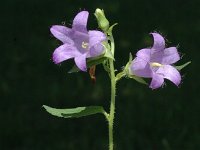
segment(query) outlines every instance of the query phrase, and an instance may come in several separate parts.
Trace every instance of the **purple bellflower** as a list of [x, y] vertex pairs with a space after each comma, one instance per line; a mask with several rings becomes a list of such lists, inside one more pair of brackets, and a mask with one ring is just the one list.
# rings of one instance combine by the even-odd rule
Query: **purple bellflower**
[[169, 80], [178, 86], [180, 84], [181, 80], [181, 76], [180, 74], [175, 67], [171, 66], [173, 64], [179, 60], [180, 60], [180, 56], [178, 52], [176, 47], [173, 47], [165, 48], [165, 41], [163, 37], [160, 34], [156, 33], [150, 33], [152, 34], [154, 39], [154, 43], [152, 48], [148, 48], [142, 49], [137, 52], [136, 57], [132, 62], [129, 69], [131, 73], [137, 76], [147, 78], [152, 78], [152, 80], [150, 84], [150, 88], [154, 89], [158, 88], [162, 86], [164, 82], [164, 78]]
[[88, 31], [87, 28], [87, 22], [89, 14], [87, 11], [82, 11], [76, 15], [73, 21], [72, 28], [64, 27], [66, 26], [56, 25], [52, 26], [50, 30], [53, 35], [63, 43], [60, 47], [56, 48], [53, 54], [53, 60], [55, 64], [57, 64], [69, 59], [74, 58], [75, 63], [80, 70], [85, 71], [87, 70], [86, 59], [86, 58], [90, 58], [98, 56], [104, 53], [104, 48], [102, 44], [102, 42], [106, 40], [106, 36], [105, 34], [101, 32], [96, 30], [92, 30]]

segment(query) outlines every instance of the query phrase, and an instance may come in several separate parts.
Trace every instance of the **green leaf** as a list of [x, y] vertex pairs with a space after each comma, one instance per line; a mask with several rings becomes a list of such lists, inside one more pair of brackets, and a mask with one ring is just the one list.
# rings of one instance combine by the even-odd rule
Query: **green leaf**
[[175, 66], [176, 69], [180, 71], [181, 70], [187, 66], [192, 62], [190, 61], [184, 64], [179, 66]]
[[143, 78], [133, 75], [129, 75], [129, 78], [131, 78], [135, 80], [140, 83], [147, 85], [147, 83]]
[[63, 109], [58, 109], [54, 108], [44, 105], [43, 106], [46, 110], [49, 113], [54, 116], [66, 118], [77, 118], [81, 117], [95, 114], [100, 113], [104, 114], [106, 113], [102, 106], [96, 106], [80, 107], [75, 108]]
[[[87, 62], [87, 68], [89, 68], [95, 65], [101, 64], [101, 63], [108, 58], [104, 57], [100, 56], [102, 57], [100, 57], [93, 59], [88, 59]], [[80, 71], [80, 70], [75, 64], [72, 68], [73, 69], [69, 69], [71, 70], [67, 72], [69, 73], [72, 73]]]

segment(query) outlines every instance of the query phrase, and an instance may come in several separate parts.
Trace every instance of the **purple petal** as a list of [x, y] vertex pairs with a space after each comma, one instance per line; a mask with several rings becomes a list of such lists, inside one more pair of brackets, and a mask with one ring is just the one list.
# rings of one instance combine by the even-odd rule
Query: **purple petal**
[[155, 72], [158, 74], [164, 75], [163, 76], [163, 77], [169, 80], [174, 83], [174, 84], [178, 86], [180, 84], [181, 80], [181, 76], [179, 72], [178, 73], [177, 69], [170, 65], [165, 65], [161, 67]]
[[150, 33], [152, 34], [154, 39], [154, 43], [152, 49], [157, 51], [162, 50], [164, 50], [165, 46], [165, 40], [164, 39], [160, 34], [156, 33]]
[[53, 60], [55, 64], [57, 64], [68, 59], [79, 56], [80, 54], [77, 49], [73, 46], [68, 44], [63, 44], [65, 45], [62, 45], [55, 50], [53, 54]]
[[91, 57], [95, 57], [100, 55], [104, 53], [104, 46], [100, 43], [95, 45], [91, 48], [90, 47], [90, 51], [89, 56]]
[[151, 83], [149, 87], [153, 89], [155, 89], [161, 87], [164, 82], [164, 80], [163, 76], [155, 73], [153, 73], [152, 79]]
[[143, 49], [139, 50], [136, 54], [136, 56], [142, 59], [147, 61], [148, 63], [150, 61], [151, 53], [151, 49]]
[[176, 47], [168, 47], [170, 48], [166, 48], [163, 52], [164, 52], [163, 57], [162, 63], [163, 62], [162, 64], [172, 64], [180, 60], [180, 56], [178, 52]]
[[64, 26], [56, 25], [55, 25], [51, 27], [50, 30], [51, 32], [54, 36], [55, 37], [64, 43], [72, 44], [74, 43], [72, 39], [71, 38], [71, 34], [72, 30], [71, 29]]
[[73, 21], [73, 29], [76, 31], [85, 32], [86, 34], [87, 30], [87, 22], [89, 14], [88, 11], [82, 11], [76, 15]]
[[130, 68], [131, 73], [138, 76], [143, 77], [148, 77], [146, 78], [151, 77], [152, 77], [152, 69], [151, 71], [150, 66], [148, 62], [143, 59], [142, 59], [138, 57], [136, 57], [132, 62]]
[[76, 58], [74, 59], [76, 64], [79, 69], [83, 71], [87, 71], [86, 59], [86, 55], [88, 54], [81, 54], [83, 55], [79, 55], [78, 57], [74, 57]]
[[167, 48], [162, 51], [160, 51], [152, 53], [151, 60], [151, 62], [157, 62], [161, 64], [166, 64], [164, 65], [172, 64], [178, 61], [179, 59], [180, 61], [180, 55], [179, 55], [176, 47], [169, 47], [171, 48]]
[[93, 30], [89, 31], [88, 35], [89, 33], [89, 43], [90, 47], [91, 47], [106, 40], [106, 38], [105, 34], [99, 31], [98, 31]]
[[106, 40], [106, 38], [105, 34], [99, 31], [98, 31], [92, 30], [94, 31], [89, 31], [89, 39], [90, 53], [91, 57], [94, 57], [102, 54], [104, 50], [104, 48], [102, 44], [102, 42]]

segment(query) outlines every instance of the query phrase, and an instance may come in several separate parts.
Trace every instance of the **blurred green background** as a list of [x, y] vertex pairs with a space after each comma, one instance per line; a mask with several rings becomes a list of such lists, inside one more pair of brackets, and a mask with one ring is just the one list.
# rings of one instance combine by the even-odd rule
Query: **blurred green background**
[[52, 24], [63, 24], [70, 26], [75, 15], [81, 10], [89, 10], [90, 14], [88, 27], [91, 29], [97, 29], [97, 24], [93, 13], [97, 7], [104, 9], [107, 17], [111, 23], [119, 22], [119, 24], [114, 30], [114, 34], [116, 42], [116, 67], [120, 70], [121, 66], [125, 65], [128, 59], [129, 53], [135, 54], [137, 50], [152, 45], [152, 39], [149, 34], [150, 32], [157, 31], [161, 33], [168, 39], [167, 46], [174, 46], [179, 45], [179, 50], [184, 58], [177, 64], [182, 64], [187, 61], [192, 60], [192, 64], [188, 67], [181, 71], [183, 78], [180, 88], [175, 87], [171, 82], [166, 81], [167, 85], [163, 88], [153, 91], [146, 86], [139, 84], [132, 80], [121, 80], [117, 88], [117, 94], [115, 128], [115, 144], [116, 150], [200, 150], [200, 92], [199, 88], [200, 84], [199, 76], [200, 68], [200, 51], [199, 47], [200, 41], [200, 0], [168, 0], [168, 1], [156, 0], [63, 0], [3, 0], [0, 6], [0, 41], [1, 45], [0, 72], [0, 150], [106, 150], [108, 146], [107, 131], [107, 125], [102, 115], [97, 115], [86, 117], [79, 119], [62, 119], [51, 116], [45, 112], [42, 106], [44, 104], [55, 107], [62, 108], [92, 105], [103, 105], [108, 111], [109, 102], [110, 86], [109, 79], [101, 66], [97, 66], [97, 83], [93, 85], [87, 73], [68, 74], [67, 71], [73, 66], [73, 61], [67, 61], [58, 66], [52, 63], [51, 57], [54, 50], [61, 43], [51, 35], [49, 30]]

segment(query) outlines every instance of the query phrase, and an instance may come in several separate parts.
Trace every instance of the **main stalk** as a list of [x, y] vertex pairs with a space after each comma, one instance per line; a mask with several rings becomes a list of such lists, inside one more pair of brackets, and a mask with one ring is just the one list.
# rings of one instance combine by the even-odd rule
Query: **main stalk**
[[[116, 87], [116, 82], [115, 71], [113, 59], [109, 59], [110, 68], [110, 72], [111, 86], [111, 97], [110, 110], [108, 123], [109, 131], [109, 150], [113, 150], [114, 145], [113, 140], [113, 125], [114, 121], [115, 109], [115, 103]], [[114, 44], [114, 40], [112, 36], [111, 35], [111, 40], [110, 38], [111, 44], [111, 51], [114, 56], [115, 45]]]

